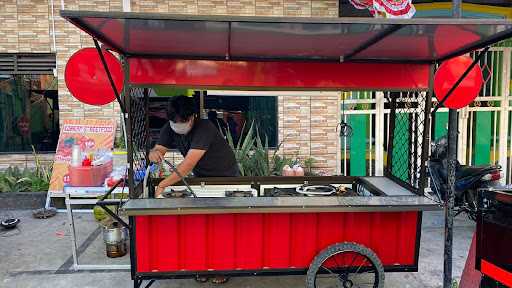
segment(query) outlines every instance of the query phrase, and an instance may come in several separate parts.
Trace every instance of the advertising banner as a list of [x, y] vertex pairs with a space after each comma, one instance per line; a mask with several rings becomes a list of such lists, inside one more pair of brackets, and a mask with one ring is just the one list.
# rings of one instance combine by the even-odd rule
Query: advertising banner
[[[98, 155], [111, 153], [114, 143], [116, 128], [116, 120], [90, 119], [70, 119], [64, 121], [61, 129], [57, 148], [55, 156], [52, 175], [49, 190], [52, 194], [63, 193], [64, 185], [71, 185], [70, 165], [72, 157], [72, 151], [75, 144], [79, 146], [82, 157], [86, 157], [89, 155]], [[83, 175], [88, 176], [81, 179], [74, 179], [75, 181], [85, 182], [89, 176], [95, 182], [99, 179], [96, 172], [90, 173], [85, 170], [90, 169], [98, 170], [98, 166], [91, 166], [89, 167], [74, 167], [73, 171], [74, 175]], [[90, 185], [91, 186], [101, 186], [102, 182], [98, 184]], [[112, 171], [111, 161], [109, 170]], [[106, 169], [102, 176], [107, 174]]]

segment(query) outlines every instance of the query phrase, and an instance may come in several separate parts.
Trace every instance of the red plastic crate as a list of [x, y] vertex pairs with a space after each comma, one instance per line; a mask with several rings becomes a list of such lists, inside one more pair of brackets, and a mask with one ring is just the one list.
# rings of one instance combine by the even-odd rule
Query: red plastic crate
[[102, 165], [94, 166], [80, 166], [76, 167], [70, 166], [69, 169], [70, 182], [70, 186], [79, 187], [87, 187], [102, 186], [106, 177], [112, 172], [113, 166], [112, 160]]

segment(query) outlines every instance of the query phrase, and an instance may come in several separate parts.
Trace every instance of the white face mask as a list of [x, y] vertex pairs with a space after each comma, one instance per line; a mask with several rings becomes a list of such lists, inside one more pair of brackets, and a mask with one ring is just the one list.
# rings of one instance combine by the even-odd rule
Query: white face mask
[[169, 121], [171, 129], [178, 134], [182, 134], [183, 135], [189, 133], [192, 128], [193, 120], [194, 119], [190, 119], [189, 121], [182, 123], [176, 123], [172, 121]]

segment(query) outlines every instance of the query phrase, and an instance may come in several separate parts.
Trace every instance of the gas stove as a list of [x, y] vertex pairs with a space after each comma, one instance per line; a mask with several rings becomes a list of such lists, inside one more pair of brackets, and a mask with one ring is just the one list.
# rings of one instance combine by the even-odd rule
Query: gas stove
[[[349, 188], [342, 185], [309, 185], [288, 184], [284, 185], [260, 185], [260, 193], [258, 196], [258, 191], [254, 189], [249, 185], [204, 185], [206, 186], [195, 185], [190, 187], [198, 197], [255, 197], [259, 196], [270, 197], [309, 197], [332, 196], [357, 196], [357, 194]], [[166, 189], [166, 191], [161, 195], [167, 198], [178, 198], [193, 197], [185, 186], [173, 186]]]
[[[191, 187], [195, 194], [199, 197], [249, 197], [253, 196], [254, 197], [258, 196], [258, 192], [249, 185], [207, 185], [203, 186], [199, 185], [192, 185]], [[161, 194], [166, 198], [176, 198], [193, 197], [190, 193], [185, 186], [173, 186], [168, 188]]]
[[272, 187], [262, 187], [263, 192], [264, 191], [263, 195], [267, 197], [303, 197], [312, 196], [316, 197], [321, 196], [358, 196], [351, 189], [341, 185], [337, 186], [331, 185], [308, 185], [300, 185], [290, 186], [291, 185], [282, 186], [284, 185]]
[[171, 190], [165, 191], [161, 195], [165, 198], [179, 198], [192, 197], [192, 194], [187, 190], [181, 190], [169, 189]]
[[293, 188], [284, 188], [274, 187], [270, 189], [265, 189], [265, 196], [272, 197], [292, 197], [305, 196], [297, 192], [295, 187]]
[[255, 193], [251, 190], [228, 190], [226, 191], [225, 192], [225, 196], [228, 197], [253, 197]]

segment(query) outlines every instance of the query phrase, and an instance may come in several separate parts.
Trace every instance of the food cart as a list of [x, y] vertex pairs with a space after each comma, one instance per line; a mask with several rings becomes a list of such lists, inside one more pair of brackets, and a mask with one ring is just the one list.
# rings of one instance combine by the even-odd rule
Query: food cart
[[495, 288], [512, 286], [512, 256], [509, 248], [509, 244], [512, 239], [512, 189], [492, 189], [482, 189], [478, 194], [478, 201], [479, 207], [477, 215], [475, 266], [477, 270], [481, 271], [482, 275], [481, 287]]
[[[126, 119], [129, 169], [128, 180], [130, 200], [121, 207], [129, 218], [131, 269], [134, 287], [149, 287], [158, 279], [190, 278], [200, 275], [248, 276], [253, 275], [307, 275], [306, 287], [384, 287], [384, 271], [418, 271], [422, 211], [440, 209], [441, 205], [423, 195], [427, 182], [425, 165], [429, 151], [434, 70], [437, 63], [490, 45], [512, 36], [512, 23], [501, 20], [450, 19], [290, 18], [202, 16], [73, 11], [61, 11], [63, 17], [93, 37], [100, 57], [109, 49], [119, 54], [124, 72], [124, 85], [121, 94], [111, 82]], [[149, 86], [170, 85], [203, 89], [347, 91], [389, 91], [386, 107], [389, 111], [386, 172], [383, 177], [267, 177], [189, 178], [186, 184], [196, 191], [212, 189], [222, 194], [204, 194], [212, 197], [153, 199], [151, 191], [160, 179], [143, 180], [149, 148], [148, 119]], [[314, 197], [298, 193], [277, 193], [273, 187], [305, 187], [309, 185], [351, 186], [356, 195], [349, 196], [333, 194]], [[252, 193], [227, 193], [246, 189]], [[104, 60], [106, 74], [112, 79]]]

